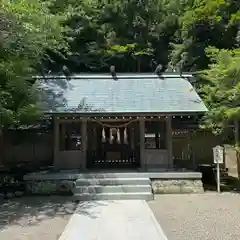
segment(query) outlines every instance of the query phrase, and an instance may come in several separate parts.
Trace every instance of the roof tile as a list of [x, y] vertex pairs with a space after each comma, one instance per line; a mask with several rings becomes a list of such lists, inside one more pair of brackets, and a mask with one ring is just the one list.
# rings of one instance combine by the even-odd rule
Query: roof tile
[[62, 77], [57, 76], [47, 77], [47, 80], [42, 78], [37, 81], [37, 86], [39, 90], [43, 109], [46, 112], [92, 112], [115, 113], [138, 113], [136, 112], [148, 113], [152, 112], [157, 113], [204, 112], [208, 110], [192, 86], [190, 82], [178, 75], [167, 76], [162, 79], [157, 75], [151, 74], [117, 75], [117, 80], [113, 80], [109, 75], [99, 74], [91, 74], [88, 79], [87, 75], [77, 75], [72, 77], [68, 80]]

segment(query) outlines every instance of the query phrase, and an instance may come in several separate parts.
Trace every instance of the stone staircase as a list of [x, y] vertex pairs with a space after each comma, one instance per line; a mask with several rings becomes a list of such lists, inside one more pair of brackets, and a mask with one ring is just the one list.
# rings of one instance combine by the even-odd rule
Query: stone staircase
[[82, 201], [97, 200], [129, 200], [133, 199], [148, 200], [152, 200], [153, 198], [151, 183], [150, 179], [145, 177], [138, 177], [137, 174], [115, 174], [111, 175], [111, 174], [102, 175], [95, 174], [97, 175], [87, 175], [80, 177], [76, 180], [76, 185], [74, 191], [74, 199]]

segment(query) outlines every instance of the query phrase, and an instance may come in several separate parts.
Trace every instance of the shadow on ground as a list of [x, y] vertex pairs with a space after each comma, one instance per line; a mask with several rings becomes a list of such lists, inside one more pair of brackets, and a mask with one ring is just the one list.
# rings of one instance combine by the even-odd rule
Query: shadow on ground
[[[220, 186], [221, 192], [225, 192], [240, 193], [240, 182], [234, 178], [228, 177], [228, 180], [226, 181], [222, 181], [221, 184], [221, 188]], [[208, 182], [203, 182], [204, 191], [217, 191], [217, 185], [216, 183]]]
[[17, 198], [0, 202], [0, 231], [9, 225], [30, 226], [36, 225], [40, 223], [45, 220], [51, 219], [57, 217], [61, 217], [63, 218], [73, 214], [77, 208], [77, 212], [80, 214], [87, 215], [92, 218], [95, 218], [90, 209], [94, 207], [100, 203], [96, 202], [83, 202], [77, 203], [72, 201], [67, 197], [57, 196], [55, 197], [27, 197]]
[[[200, 165], [198, 169], [202, 174], [202, 178], [203, 186], [205, 191], [217, 191], [217, 177], [216, 175], [215, 166], [211, 165]], [[232, 177], [229, 175], [226, 169], [221, 169], [224, 170], [220, 172], [221, 187], [221, 191], [223, 192], [227, 192], [240, 193], [240, 183], [239, 179]]]

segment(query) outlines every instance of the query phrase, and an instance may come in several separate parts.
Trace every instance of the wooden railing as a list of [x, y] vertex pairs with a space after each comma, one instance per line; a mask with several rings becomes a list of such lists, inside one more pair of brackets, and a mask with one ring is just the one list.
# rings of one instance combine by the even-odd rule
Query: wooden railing
[[88, 150], [87, 153], [87, 167], [90, 168], [111, 168], [138, 167], [140, 164], [140, 151], [136, 151], [126, 152], [122, 151], [119, 158], [111, 159], [107, 158], [107, 152], [101, 152], [94, 150]]

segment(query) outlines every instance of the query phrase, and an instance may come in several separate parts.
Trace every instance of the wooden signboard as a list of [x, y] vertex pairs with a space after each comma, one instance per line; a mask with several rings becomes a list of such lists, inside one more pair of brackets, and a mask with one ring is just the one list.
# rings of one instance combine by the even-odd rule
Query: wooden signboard
[[217, 146], [213, 148], [214, 163], [217, 164], [217, 163], [219, 164], [223, 164], [224, 158], [224, 148], [220, 146]]
[[213, 154], [214, 162], [217, 166], [217, 190], [219, 194], [220, 192], [220, 168], [219, 164], [223, 164], [224, 160], [224, 148], [220, 146], [217, 146], [213, 148]]

